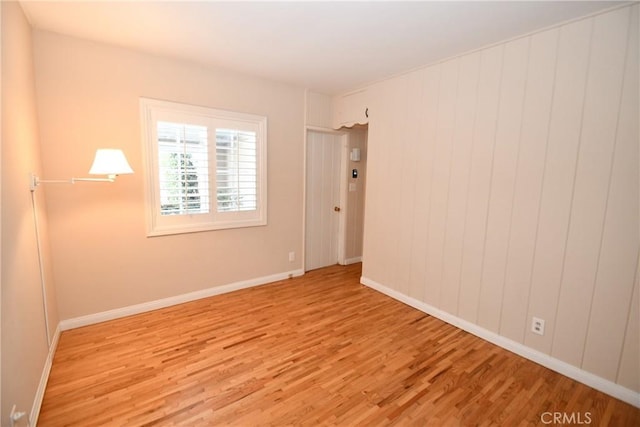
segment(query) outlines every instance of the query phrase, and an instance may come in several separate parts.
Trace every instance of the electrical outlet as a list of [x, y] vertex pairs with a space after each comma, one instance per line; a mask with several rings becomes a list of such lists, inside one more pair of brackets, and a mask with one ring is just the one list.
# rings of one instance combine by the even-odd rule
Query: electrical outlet
[[295, 252], [291, 251], [293, 252], [289, 252], [288, 258], [289, 260], [289, 262], [291, 262], [295, 261]]
[[534, 333], [540, 335], [544, 335], [545, 320], [535, 317], [534, 316], [532, 320], [531, 331]]

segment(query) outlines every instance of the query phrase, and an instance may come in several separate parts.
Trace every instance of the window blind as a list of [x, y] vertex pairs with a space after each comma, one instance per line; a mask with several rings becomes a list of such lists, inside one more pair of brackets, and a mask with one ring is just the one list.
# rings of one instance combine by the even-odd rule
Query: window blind
[[160, 215], [175, 215], [209, 213], [209, 167], [207, 137], [207, 127], [203, 126], [157, 121], [157, 134], [159, 169]]
[[257, 209], [258, 182], [257, 177], [257, 137], [256, 132], [233, 129], [216, 129], [216, 197], [218, 212], [230, 212], [251, 211]]
[[267, 225], [267, 117], [244, 113], [144, 98], [140, 98], [141, 118], [145, 153], [146, 187], [147, 235], [154, 236]]

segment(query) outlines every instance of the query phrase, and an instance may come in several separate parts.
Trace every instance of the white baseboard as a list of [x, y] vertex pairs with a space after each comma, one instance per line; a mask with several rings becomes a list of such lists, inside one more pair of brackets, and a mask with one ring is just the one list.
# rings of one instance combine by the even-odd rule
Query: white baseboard
[[348, 265], [357, 263], [362, 262], [362, 257], [360, 256], [358, 257], [357, 257], [345, 259], [344, 265]]
[[36, 427], [45, 392], [51, 369], [53, 360], [58, 343], [61, 331], [60, 325], [59, 324], [54, 333], [47, 357], [43, 369], [32, 407], [29, 417], [29, 425], [32, 427]]
[[632, 405], [640, 409], [640, 394], [615, 383], [529, 347], [500, 335], [411, 297], [389, 288], [363, 276], [359, 282], [388, 296], [461, 329], [514, 353], [559, 373]]
[[238, 290], [261, 285], [303, 275], [305, 270], [299, 269], [286, 272], [238, 282], [188, 293], [153, 301], [120, 308], [64, 320], [60, 321], [60, 329], [63, 331], [115, 319], [146, 312], [179, 304], [226, 293]]

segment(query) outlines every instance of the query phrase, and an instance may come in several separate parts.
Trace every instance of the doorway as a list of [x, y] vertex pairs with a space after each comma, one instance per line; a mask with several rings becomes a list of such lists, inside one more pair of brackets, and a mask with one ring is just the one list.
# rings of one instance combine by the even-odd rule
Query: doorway
[[308, 130], [307, 135], [306, 164], [305, 231], [305, 271], [317, 269], [338, 263], [344, 264], [345, 234], [345, 187], [347, 166], [346, 161], [347, 138], [345, 133], [340, 132]]

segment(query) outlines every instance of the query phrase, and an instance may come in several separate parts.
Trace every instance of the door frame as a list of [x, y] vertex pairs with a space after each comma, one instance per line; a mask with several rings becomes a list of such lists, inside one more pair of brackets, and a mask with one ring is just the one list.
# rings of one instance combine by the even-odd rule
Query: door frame
[[346, 132], [323, 127], [311, 126], [305, 126], [303, 157], [303, 195], [302, 248], [302, 268], [306, 273], [306, 249], [307, 237], [306, 233], [307, 213], [306, 205], [307, 189], [307, 174], [308, 170], [307, 159], [307, 155], [309, 140], [308, 136], [310, 132], [315, 132], [335, 135], [340, 137], [340, 163], [339, 192], [340, 210], [338, 220], [338, 232], [336, 237], [338, 250], [338, 264], [342, 265], [346, 265], [346, 229], [347, 207], [347, 189], [348, 173], [347, 169], [348, 161], [348, 135]]

